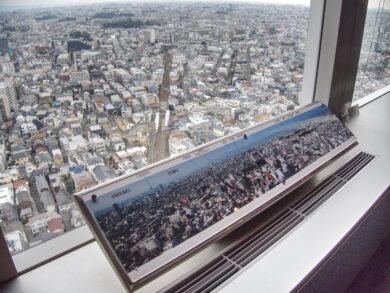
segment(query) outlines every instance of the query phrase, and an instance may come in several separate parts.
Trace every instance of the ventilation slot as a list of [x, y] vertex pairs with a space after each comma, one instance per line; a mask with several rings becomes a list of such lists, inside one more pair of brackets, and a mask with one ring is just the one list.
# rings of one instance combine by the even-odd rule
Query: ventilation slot
[[216, 287], [221, 284], [239, 270], [239, 268], [229, 260], [222, 255], [216, 259], [212, 262], [203, 267], [199, 275], [198, 273], [191, 278], [191, 281], [185, 284], [178, 290], [171, 291], [173, 292], [209, 292]]
[[349, 161], [310, 192], [303, 198], [280, 214], [277, 219], [253, 232], [246, 236], [246, 238], [235, 245], [185, 278], [181, 281], [162, 290], [162, 292], [209, 292], [216, 288], [260, 255], [279, 240], [300, 223], [303, 219], [334, 194], [369, 163], [375, 156], [362, 152], [360, 152]]
[[314, 191], [309, 193], [308, 197], [307, 197], [301, 202], [293, 206], [292, 205], [292, 209], [305, 215], [305, 216], [313, 211], [324, 202], [337, 192], [342, 186], [346, 184], [346, 182], [339, 178], [333, 176], [327, 179], [324, 185], [322, 184]]
[[354, 159], [350, 160], [344, 167], [337, 171], [334, 175], [348, 181], [360, 171], [371, 161], [376, 157], [372, 155], [364, 152], [361, 152], [355, 156]]
[[305, 215], [309, 214], [338, 191], [340, 189], [372, 160], [374, 159], [374, 156], [363, 152], [359, 152], [354, 158], [349, 161], [312, 191], [299, 202], [292, 206], [292, 209], [296, 211]]
[[226, 257], [230, 259], [241, 268], [246, 265], [258, 256], [275, 243], [293, 227], [303, 220], [303, 217], [293, 212], [289, 211], [283, 220], [275, 225], [270, 225], [270, 227], [265, 227], [265, 229], [260, 231], [254, 235], [249, 239], [245, 241], [238, 246], [234, 248], [230, 252], [225, 253]]

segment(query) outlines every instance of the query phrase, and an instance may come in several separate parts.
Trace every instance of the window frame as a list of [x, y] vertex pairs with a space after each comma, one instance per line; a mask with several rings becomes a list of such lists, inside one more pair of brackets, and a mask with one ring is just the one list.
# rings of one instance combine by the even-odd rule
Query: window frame
[[[336, 0], [311, 0], [309, 11], [309, 20], [307, 37], [307, 41], [302, 88], [300, 95], [300, 104], [304, 105], [315, 101], [319, 101], [331, 107], [335, 114], [340, 116], [342, 108], [346, 100], [339, 101], [339, 95], [332, 94], [332, 91], [344, 81], [339, 81], [335, 80], [335, 74], [338, 70], [337, 63], [343, 44], [340, 32], [344, 29], [340, 26], [343, 15], [346, 11], [346, 4], [347, 0], [340, 1]], [[22, 274], [61, 256], [92, 242], [95, 240], [86, 224], [62, 235], [12, 256], [13, 264], [16, 269], [18, 275]], [[350, 1], [350, 5], [354, 5], [358, 2], [362, 2], [366, 9], [368, 0], [361, 1]], [[363, 10], [365, 16], [365, 9], [359, 9], [360, 16]], [[356, 79], [356, 71], [353, 78]], [[3, 252], [0, 247], [0, 254]], [[355, 12], [354, 17], [358, 17]], [[352, 95], [349, 100], [352, 101]]]
[[319, 62], [320, 62], [316, 84], [315, 100], [320, 101], [327, 105], [339, 118], [348, 119], [348, 109], [356, 105], [362, 106], [372, 100], [390, 91], [390, 87], [386, 87], [374, 93], [372, 97], [365, 97], [359, 102], [353, 101], [353, 97], [364, 31], [365, 21], [368, 5], [368, 0], [343, 1], [331, 0], [325, 0], [325, 5], [321, 51]]

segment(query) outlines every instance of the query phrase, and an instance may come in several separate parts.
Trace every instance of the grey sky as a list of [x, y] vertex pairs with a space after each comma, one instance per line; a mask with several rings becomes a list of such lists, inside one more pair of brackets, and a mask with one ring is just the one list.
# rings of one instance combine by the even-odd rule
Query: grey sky
[[[141, 1], [123, 0], [32, 0], [0, 0], [0, 7], [5, 7], [9, 6], [16, 7], [21, 7], [25, 6], [32, 7], [34, 6], [39, 7], [49, 6], [70, 5], [90, 4], [101, 3], [115, 3], [138, 2], [152, 2], [152, 1]], [[294, 4], [309, 5], [310, 0], [233, 0], [229, 0], [225, 2], [241, 2], [264, 3], [273, 3], [290, 4]], [[153, 1], [154, 2], [174, 2], [178, 1], [187, 2], [192, 0], [178, 0], [174, 1], [166, 0], [161, 0], [159, 1]], [[220, 0], [218, 1], [201, 1], [204, 2], [224, 2]], [[195, 2], [194, 0], [191, 2]]]
[[[177, 1], [184, 2], [194, 2], [197, 0], [0, 0], [0, 8], [13, 7], [17, 7], [21, 8], [26, 7], [40, 7], [55, 6], [72, 5], [112, 3], [151, 2], [173, 2]], [[226, 0], [226, 2], [241, 2], [262, 3], [277, 4], [292, 4], [309, 5], [311, 0]], [[384, 4], [385, 9], [390, 9], [390, 0], [369, 0], [368, 8], [377, 8], [379, 3], [382, 5]], [[200, 0], [203, 2], [225, 2], [222, 0]]]

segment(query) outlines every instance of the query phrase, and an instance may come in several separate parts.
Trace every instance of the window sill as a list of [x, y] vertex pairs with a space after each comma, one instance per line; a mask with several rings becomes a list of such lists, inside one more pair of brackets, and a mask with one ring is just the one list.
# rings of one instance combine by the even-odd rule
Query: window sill
[[[390, 93], [361, 108], [360, 115], [348, 121], [347, 125], [358, 138], [362, 149], [367, 152], [377, 155], [377, 159], [359, 174], [347, 185], [296, 228], [267, 252], [256, 260], [221, 289], [221, 292], [254, 291], [289, 291], [295, 288], [339, 243], [374, 204], [389, 184], [390, 162], [390, 118], [387, 112], [390, 107]], [[95, 292], [125, 292], [125, 290], [96, 242], [93, 242], [52, 261], [0, 286], [0, 291], [5, 292]], [[144, 292], [157, 289], [147, 285], [137, 291]]]
[[87, 225], [82, 226], [57, 237], [46, 242], [44, 242], [29, 249], [17, 254], [12, 257], [16, 268], [19, 274], [22, 274], [40, 266], [54, 259], [66, 254], [87, 244], [95, 240]]
[[385, 95], [390, 92], [390, 85], [388, 85], [370, 94], [352, 102], [352, 106], [359, 105], [357, 106], [361, 107]]

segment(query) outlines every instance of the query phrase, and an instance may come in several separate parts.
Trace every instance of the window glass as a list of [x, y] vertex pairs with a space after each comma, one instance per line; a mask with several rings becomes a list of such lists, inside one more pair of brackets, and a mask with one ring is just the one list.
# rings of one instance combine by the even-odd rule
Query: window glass
[[72, 194], [105, 182], [170, 156], [174, 156], [197, 146], [267, 120], [298, 107], [303, 75], [309, 12], [309, 0], [291, 1], [261, 1], [226, 3], [191, 2], [129, 3], [114, 3], [102, 1], [98, 4], [58, 7], [59, 2], [38, 6], [28, 1], [18, 1], [17, 6], [11, 1], [2, 2], [0, 16], [0, 209], [0, 223], [10, 250], [14, 254], [82, 226], [84, 221], [73, 201]]
[[390, 0], [370, 0], [368, 6], [359, 63], [355, 86], [354, 96], [353, 99], [357, 100], [370, 94], [386, 86], [390, 85], [390, 66], [389, 62], [390, 54]]

